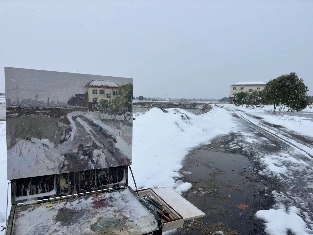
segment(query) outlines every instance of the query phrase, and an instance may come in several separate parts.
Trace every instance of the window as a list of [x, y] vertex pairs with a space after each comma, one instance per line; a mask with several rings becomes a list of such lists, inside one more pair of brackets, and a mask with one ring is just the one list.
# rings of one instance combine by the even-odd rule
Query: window
[[104, 94], [104, 90], [99, 90], [99, 94]]
[[97, 90], [95, 89], [93, 89], [92, 92], [92, 94], [97, 94]]
[[106, 94], [106, 98], [111, 98], [111, 94]]
[[117, 95], [119, 93], [117, 91], [113, 91], [113, 96]]
[[93, 103], [97, 103], [97, 98], [93, 98]]
[[244, 87], [239, 88], [242, 90], [244, 90]]
[[253, 90], [254, 89], [249, 89], [249, 92], [252, 92]]
[[260, 90], [260, 87], [257, 87], [257, 90]]
[[236, 87], [233, 87], [233, 90], [236, 90]]

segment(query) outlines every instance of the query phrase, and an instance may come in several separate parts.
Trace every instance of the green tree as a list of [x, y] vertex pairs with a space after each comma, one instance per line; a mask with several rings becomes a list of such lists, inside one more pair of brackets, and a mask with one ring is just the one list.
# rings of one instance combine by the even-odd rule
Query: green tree
[[137, 98], [141, 101], [145, 98], [142, 96], [140, 96]]
[[133, 85], [131, 84], [121, 85], [118, 95], [115, 98], [109, 101], [107, 110], [109, 114], [114, 115], [123, 115], [125, 120], [130, 118], [130, 114], [132, 111], [132, 105], [133, 89]]
[[305, 85], [302, 78], [299, 78], [296, 73], [292, 72], [293, 73], [282, 75], [277, 78], [270, 81], [264, 90], [264, 97], [266, 102], [274, 104], [274, 111], [277, 106], [286, 106], [289, 110], [293, 110], [300, 111], [305, 108], [309, 105], [309, 98], [307, 95], [308, 88]]
[[109, 101], [105, 99], [101, 99], [99, 102], [99, 111], [102, 112], [107, 113], [108, 111], [109, 105]]
[[246, 103], [246, 99], [248, 94], [244, 92], [239, 92], [241, 93], [236, 93], [234, 96], [234, 103], [237, 107], [238, 106], [242, 105]]
[[263, 102], [263, 93], [260, 91], [252, 91], [252, 92], [247, 94], [245, 101], [245, 104], [253, 106], [262, 104]]

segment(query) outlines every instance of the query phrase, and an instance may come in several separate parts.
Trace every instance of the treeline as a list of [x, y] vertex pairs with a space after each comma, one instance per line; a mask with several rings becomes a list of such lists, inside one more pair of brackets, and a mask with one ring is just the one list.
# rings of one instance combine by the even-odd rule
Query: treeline
[[296, 73], [293, 73], [282, 75], [281, 76], [271, 80], [268, 82], [264, 90], [260, 91], [254, 91], [250, 93], [242, 92], [238, 93], [234, 95], [234, 104], [238, 106], [241, 105], [254, 106], [270, 104], [274, 104], [274, 111], [277, 107], [284, 108], [288, 108], [288, 111], [301, 111], [313, 102], [307, 94], [309, 88], [304, 84], [303, 79], [298, 77]]

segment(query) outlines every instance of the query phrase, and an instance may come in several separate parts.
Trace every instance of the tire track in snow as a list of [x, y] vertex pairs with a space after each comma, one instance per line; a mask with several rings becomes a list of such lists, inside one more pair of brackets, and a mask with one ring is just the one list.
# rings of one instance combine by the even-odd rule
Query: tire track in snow
[[[262, 124], [262, 126], [266, 126], [266, 128], [272, 131], [277, 132], [281, 135], [288, 139], [295, 140], [296, 138], [296, 142], [304, 146], [305, 146], [313, 151], [313, 145], [299, 139], [295, 137], [294, 137], [289, 133], [288, 132], [278, 128], [275, 128], [274, 124], [268, 123], [264, 123], [266, 124]], [[250, 114], [246, 113], [244, 114], [254, 119], [259, 118], [256, 116], [254, 116]], [[266, 121], [262, 120], [263, 123]], [[284, 126], [283, 128], [285, 128]]]
[[313, 148], [310, 147], [296, 140], [282, 135], [283, 134], [277, 134], [273, 132], [280, 132], [275, 129], [266, 127], [263, 125], [261, 126], [256, 124], [255, 122], [251, 121], [252, 120], [243, 116], [246, 115], [241, 112], [241, 111], [230, 109], [225, 108], [226, 110], [234, 112], [239, 118], [245, 121], [250, 124], [251, 128], [252, 128], [257, 131], [266, 136], [270, 136], [279, 140], [301, 151], [302, 152], [311, 159], [313, 159]]

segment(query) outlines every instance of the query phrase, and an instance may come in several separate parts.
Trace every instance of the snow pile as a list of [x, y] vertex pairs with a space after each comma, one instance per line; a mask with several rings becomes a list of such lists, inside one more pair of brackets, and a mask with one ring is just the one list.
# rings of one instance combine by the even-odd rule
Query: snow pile
[[[182, 166], [182, 162], [189, 150], [203, 143], [207, 142], [218, 135], [227, 133], [238, 128], [231, 119], [233, 118], [229, 112], [223, 109], [215, 108], [208, 113], [198, 116], [181, 109], [167, 109], [167, 114], [158, 108], [154, 108], [146, 113], [136, 117], [133, 123], [134, 127], [133, 148], [133, 160], [132, 167], [137, 186], [138, 188], [161, 187], [172, 187], [178, 192], [182, 192], [190, 189], [191, 183], [184, 183], [180, 181], [175, 182], [174, 177], [180, 177], [178, 172]], [[129, 185], [134, 188], [134, 186], [131, 174], [129, 174]]]
[[302, 218], [299, 215], [299, 211], [296, 207], [292, 206], [287, 209], [284, 205], [279, 205], [277, 209], [263, 210], [261, 210], [256, 213], [256, 217], [261, 219], [265, 221], [266, 227], [265, 231], [270, 235], [286, 235], [289, 229], [293, 233], [297, 234], [306, 235], [310, 234], [306, 231], [306, 225]]
[[8, 170], [8, 177], [11, 179], [24, 178], [32, 176], [46, 175], [51, 174], [55, 174], [59, 172], [58, 166], [59, 166], [61, 162], [60, 159], [61, 155], [51, 142], [47, 139], [43, 139], [31, 138], [31, 141], [25, 140], [23, 139], [18, 141], [8, 152], [9, 156], [10, 156], [8, 164], [10, 166]]

